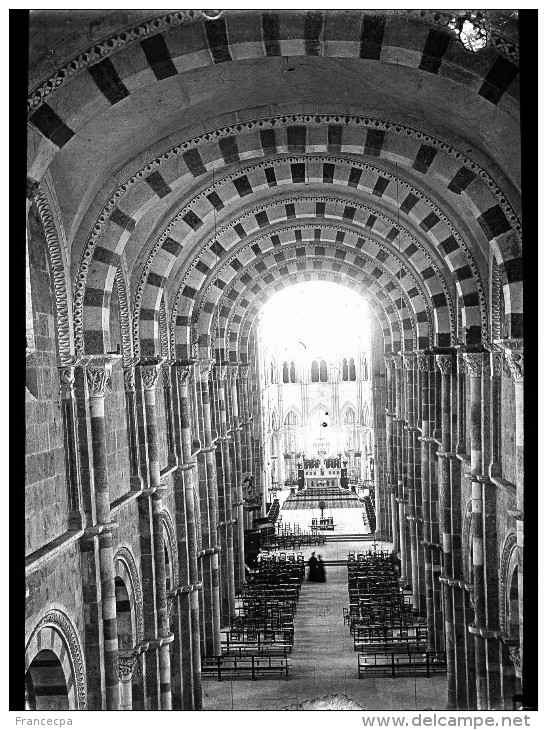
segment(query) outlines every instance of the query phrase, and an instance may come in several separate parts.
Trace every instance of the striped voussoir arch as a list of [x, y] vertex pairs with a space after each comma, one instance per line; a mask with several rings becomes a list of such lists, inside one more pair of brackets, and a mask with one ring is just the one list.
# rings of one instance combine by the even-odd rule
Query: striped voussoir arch
[[[255, 270], [251, 285], [244, 283], [245, 272], [235, 280], [219, 302], [213, 316], [210, 320], [209, 331], [198, 335], [199, 352], [205, 352], [208, 346], [215, 344], [216, 349], [232, 349], [232, 345], [237, 341], [237, 335], [230, 330], [233, 325], [239, 326], [247, 309], [264, 288], [281, 281], [286, 277], [298, 284], [300, 274], [301, 281], [312, 280], [322, 280], [343, 282], [344, 278], [357, 282], [363, 294], [376, 305], [377, 313], [381, 320], [383, 329], [390, 332], [390, 339], [405, 339], [408, 347], [417, 347], [417, 330], [414, 319], [410, 314], [410, 303], [406, 296], [395, 295], [395, 289], [389, 291], [376, 279], [372, 279], [366, 272], [348, 263], [308, 254], [302, 249], [297, 256], [282, 266], [274, 262], [269, 268], [261, 269], [260, 273]], [[404, 331], [404, 338], [400, 335]]]
[[[236, 346], [227, 346], [225, 338], [225, 329], [221, 335], [217, 322], [214, 326], [212, 338], [215, 344], [214, 354], [217, 361], [228, 361], [235, 362], [237, 357], [243, 363], [249, 362], [250, 335], [253, 323], [261, 308], [271, 296], [288, 287], [307, 281], [329, 281], [349, 288], [361, 295], [366, 296], [368, 304], [372, 313], [378, 320], [384, 342], [384, 347], [390, 349], [393, 343], [399, 344], [403, 340], [400, 320], [394, 313], [386, 314], [382, 305], [377, 299], [376, 295], [368, 292], [362, 282], [344, 278], [336, 272], [312, 270], [290, 273], [282, 278], [277, 279], [272, 283], [263, 285], [257, 294], [253, 293], [250, 306], [246, 308], [242, 321], [237, 323], [241, 334]], [[224, 313], [225, 320], [229, 317], [229, 310]]]
[[[274, 248], [262, 255], [255, 254], [245, 266], [232, 271], [231, 276], [225, 279], [225, 298], [235, 301], [233, 292], [241, 289], [245, 292], [254, 290], [259, 277], [277, 268], [283, 276], [295, 270], [306, 270], [308, 261], [314, 260], [313, 269], [318, 270], [341, 272], [352, 276], [359, 275], [385, 289], [393, 300], [393, 306], [399, 309], [402, 316], [405, 311], [410, 312], [417, 324], [417, 335], [420, 341], [433, 342], [432, 318], [429, 304], [412, 273], [394, 259], [389, 267], [387, 258], [370, 255], [364, 248], [358, 249], [348, 245], [330, 243], [319, 235], [316, 239], [310, 235], [310, 240], [295, 240]], [[210, 329], [211, 317], [221, 311], [219, 290], [211, 283], [202, 289], [198, 300], [190, 303], [188, 321], [197, 320], [198, 336], [207, 335]]]
[[[349, 216], [345, 200], [321, 197], [302, 197], [298, 199], [280, 200], [240, 216], [239, 223], [220, 229], [214, 242], [194, 263], [186, 273], [174, 301], [174, 311], [187, 320], [182, 325], [190, 326], [189, 317], [198, 293], [206, 286], [209, 277], [216, 288], [222, 290], [227, 283], [213, 272], [219, 257], [237, 251], [237, 257], [230, 256], [230, 267], [238, 271], [256, 256], [281, 245], [281, 234], [274, 234], [243, 248], [243, 243], [247, 244], [247, 238], [261, 230], [256, 214], [268, 210], [269, 225], [292, 221], [289, 238], [306, 238], [319, 242], [321, 235], [317, 214], [317, 205], [322, 205], [323, 219], [340, 220], [346, 227], [351, 227], [349, 244], [358, 250], [364, 248], [365, 237], [380, 241], [374, 254], [381, 263], [392, 253], [406, 264], [416, 272], [426, 288], [436, 307], [448, 306], [451, 321], [454, 325], [453, 306], [449, 289], [434, 260], [420, 241], [410, 234], [406, 229], [375, 209], [355, 203]], [[448, 279], [454, 278], [457, 290], [462, 299], [466, 323], [474, 324], [480, 338], [481, 321], [486, 315], [484, 298], [482, 312], [479, 308], [476, 281], [481, 286], [478, 271], [474, 278], [471, 268], [458, 259], [456, 249], [444, 255], [448, 266]], [[335, 230], [334, 226], [324, 237], [325, 242], [343, 244], [346, 236], [345, 230]], [[298, 218], [302, 228], [292, 231]], [[397, 278], [403, 278], [404, 272], [399, 270]], [[465, 297], [475, 291], [475, 297]], [[344, 259], [345, 253], [339, 253], [340, 258]], [[187, 300], [179, 306], [180, 299]], [[442, 346], [449, 346], [450, 342], [445, 342]], [[327, 211], [327, 203], [331, 209]]]
[[226, 328], [224, 334], [220, 336], [220, 327], [217, 326], [214, 334], [216, 345], [215, 356], [226, 355], [231, 362], [239, 358], [244, 362], [248, 354], [253, 324], [263, 304], [272, 296], [289, 286], [307, 281], [328, 281], [348, 287], [365, 297], [372, 313], [378, 320], [382, 332], [385, 352], [400, 351], [405, 341], [409, 348], [413, 343], [413, 333], [409, 326], [410, 322], [403, 323], [399, 312], [394, 308], [390, 309], [389, 298], [380, 290], [371, 292], [366, 282], [345, 278], [335, 271], [320, 271], [312, 268], [308, 271], [298, 271], [282, 277], [275, 277], [273, 282], [266, 284], [261, 280], [262, 288], [253, 296], [251, 304], [241, 315], [235, 315], [242, 318], [229, 320], [229, 312], [225, 312]]
[[[344, 225], [314, 220], [307, 225], [302, 221], [301, 227], [295, 225], [278, 227], [271, 234], [253, 238], [232, 250], [215, 265], [210, 265], [207, 273], [203, 272], [204, 279], [196, 283], [200, 289], [196, 296], [185, 297], [181, 305], [176, 307], [181, 297], [176, 298], [175, 309], [179, 315], [189, 318], [198, 316], [209, 301], [214, 304], [220, 290], [224, 289], [236, 272], [255, 261], [256, 257], [271, 255], [279, 263], [284, 262], [283, 246], [295, 243], [301, 246], [313, 242], [315, 255], [325, 255], [325, 245], [338, 261], [347, 259], [359, 267], [364, 266], [363, 256], [385, 266], [407, 291], [410, 298], [421, 297], [427, 310], [427, 299], [432, 301], [437, 317], [436, 332], [447, 332], [455, 328], [455, 319], [450, 316], [448, 288], [437, 269], [433, 268], [436, 275], [424, 278], [422, 287], [421, 273], [425, 267], [418, 270], [389, 243], [374, 234], [368, 235]], [[381, 269], [373, 274], [381, 275]]]
[[[405, 349], [417, 349], [419, 340], [418, 326], [411, 310], [411, 306], [407, 297], [393, 291], [387, 292], [384, 286], [363, 272], [350, 265], [341, 265], [340, 269], [334, 268], [334, 274], [339, 274], [342, 280], [346, 277], [358, 280], [366, 292], [366, 298], [373, 300], [377, 307], [382, 309], [385, 318], [391, 322], [391, 331]], [[219, 308], [218, 321], [212, 333], [212, 341], [223, 340], [230, 353], [230, 359], [238, 348], [239, 327], [248, 307], [247, 292], [243, 291], [235, 301], [230, 312], [222, 315], [222, 307]], [[260, 292], [259, 287], [272, 284], [277, 280], [282, 280], [286, 274], [277, 267], [262, 277], [254, 287], [253, 294]], [[324, 272], [313, 268], [315, 257], [311, 258], [303, 265], [297, 261], [286, 266], [291, 273], [303, 272], [305, 282], [307, 274], [305, 273], [308, 268], [316, 272], [320, 281]], [[429, 341], [425, 334], [421, 342]], [[319, 262], [323, 265], [324, 259]], [[330, 263], [329, 268], [335, 265]]]
[[[399, 349], [402, 338], [402, 324], [398, 308], [391, 307], [387, 313], [383, 307], [389, 307], [389, 303], [382, 293], [374, 293], [360, 281], [355, 279], [345, 278], [340, 274], [328, 269], [322, 270], [316, 261], [309, 270], [304, 271], [300, 268], [292, 272], [284, 272], [272, 282], [268, 273], [264, 278], [269, 283], [265, 283], [260, 276], [251, 293], [247, 292], [249, 303], [241, 319], [237, 314], [235, 320], [239, 324], [250, 316], [256, 316], [261, 306], [272, 295], [288, 286], [306, 281], [331, 281], [351, 289], [366, 297], [368, 304], [379, 322], [385, 342], [389, 343], [396, 342]], [[230, 306], [224, 305], [218, 309], [217, 314], [212, 323], [210, 340], [214, 345], [214, 356], [219, 363], [227, 360], [228, 348], [226, 344], [226, 326], [232, 310]], [[197, 358], [198, 350], [193, 348], [191, 343], [187, 345], [177, 345], [176, 350], [172, 354], [178, 357], [186, 357], [185, 353], [192, 352]], [[223, 319], [220, 327], [219, 318]], [[234, 354], [230, 360], [234, 362]], [[385, 346], [391, 349], [391, 344]], [[381, 296], [382, 302], [378, 301]]]
[[[458, 248], [462, 251], [461, 264], [456, 263], [453, 269], [460, 268], [470, 254], [456, 228], [441, 211], [422, 193], [401, 179], [372, 165], [351, 160], [339, 160], [324, 162], [321, 157], [313, 156], [309, 158], [292, 158], [272, 161], [272, 169], [277, 169], [276, 185], [281, 188], [294, 182], [295, 172], [297, 168], [297, 179], [304, 179], [311, 183], [329, 183], [347, 186], [353, 172], [358, 169], [360, 177], [353, 187], [376, 196], [384, 202], [393, 202], [404, 215], [423, 232], [434, 239], [433, 249], [447, 256]], [[135, 324], [139, 317], [139, 308], [144, 307], [145, 317], [154, 317], [163, 284], [175, 266], [178, 254], [182, 249], [188, 229], [175, 231], [172, 222], [169, 226], [169, 238], [164, 231], [161, 256], [156, 257], [157, 247], [153, 248], [141, 275], [134, 315]], [[233, 176], [232, 197], [227, 196], [220, 182], [215, 185], [223, 208], [229, 206], [239, 197], [234, 194], [238, 185], [240, 197], [257, 192], [263, 187], [268, 187], [263, 175], [265, 163], [253, 167], [253, 176], [246, 170], [245, 176]], [[197, 202], [188, 206], [175, 217], [197, 232], [208, 222], [208, 215], [214, 214], [208, 209], [199, 212]], [[315, 206], [315, 215], [319, 218], [329, 217], [331, 211], [321, 202]], [[262, 211], [255, 216], [260, 227], [268, 226], [271, 222], [267, 212]], [[355, 212], [350, 198], [344, 208], [343, 218], [351, 221]], [[292, 208], [288, 207], [286, 213], [287, 218], [292, 217]], [[325, 180], [325, 167], [329, 167], [329, 178]], [[204, 205], [206, 198], [201, 193], [198, 197]], [[460, 295], [464, 297], [470, 293], [462, 291]], [[351, 194], [354, 198], [356, 193], [351, 190]], [[467, 296], [466, 305], [471, 300]], [[443, 224], [448, 231], [444, 233]], [[169, 249], [165, 255], [165, 246]], [[174, 241], [175, 234], [179, 240]], [[329, 186], [329, 190], [337, 189]]]
[[[253, 157], [269, 157], [273, 154], [330, 152], [353, 153], [394, 161], [428, 177], [429, 184], [438, 181], [440, 190], [447, 190], [453, 206], [466, 207], [466, 222], [475, 221], [475, 234], [486, 246], [495, 244], [499, 264], [512, 290], [521, 287], [520, 219], [493, 178], [475, 162], [445, 142], [403, 125], [360, 117], [302, 115], [258, 120], [218, 130], [174, 148], [143, 168], [110, 196], [110, 201], [100, 214], [83, 251], [74, 295], [74, 318], [77, 349], [100, 348], [100, 314], [92, 310], [101, 307], [100, 296], [105, 296], [111, 268], [117, 266], [122, 252], [143, 211], [143, 185], [152, 196], [156, 194], [146, 180], [161, 177], [175, 195], [184, 191], [192, 180], [206, 174], [220, 162], [227, 165]], [[152, 266], [155, 256], [167, 257], [167, 265], [173, 267], [169, 256], [176, 258], [209, 214], [214, 215], [226, 207], [226, 203], [263, 186], [278, 187], [280, 181], [306, 182], [306, 161], [290, 163], [290, 173], [276, 174], [277, 166], [285, 164], [283, 160], [262, 160], [249, 180], [250, 172], [229, 175], [230, 185], [209, 186], [198, 195], [167, 228], [153, 247], [135, 295], [135, 304], [139, 307], [148, 272], [163, 277], [164, 271], [160, 264]], [[357, 189], [367, 180], [373, 195], [398, 204], [400, 212], [419, 225], [436, 227], [435, 215], [443, 221], [444, 214], [426, 210], [427, 202], [409, 188], [403, 200], [397, 192], [392, 173], [380, 171], [373, 182], [360, 162], [333, 161], [334, 168], [322, 166], [318, 180]], [[505, 308], [508, 325], [519, 326], [523, 309], [512, 310], [510, 306]], [[92, 293], [85, 304], [84, 295], [88, 288]], [[232, 180], [247, 177], [236, 184]], [[514, 295], [507, 302], [518, 301]]]
[[[510, 41], [493, 45], [480, 53], [470, 54], [446, 26], [451, 18], [450, 14], [436, 13], [437, 24], [430, 23], [436, 15], [425, 13], [410, 20], [407, 15], [358, 12], [349, 16], [343, 12], [317, 10], [306, 12], [225, 13], [218, 19], [197, 19], [182, 23], [165, 23], [159, 32], [150, 33], [151, 22], [142, 27], [141, 39], [137, 42], [120, 42], [120, 37], [103, 39], [60, 68], [31, 92], [28, 102], [30, 122], [51, 145], [60, 150], [94, 117], [101, 114], [149, 85], [201, 68], [218, 64], [275, 57], [320, 56], [327, 58], [361, 59], [367, 71], [374, 75], [374, 63], [409, 68], [424, 76], [434, 75], [445, 79], [453, 88], [464, 87], [489, 104], [513, 114], [518, 107], [518, 49]], [[444, 27], [437, 22], [445, 16]]]
[[[45, 665], [39, 673], [39, 684], [34, 678], [34, 689], [36, 696], [51, 696], [59, 692], [66, 693], [69, 710], [86, 710], [85, 672], [82, 652], [77, 633], [69, 618], [62, 611], [54, 609], [49, 611], [39, 620], [28, 641], [25, 650], [25, 674], [29, 669], [31, 665], [41, 651], [53, 652], [61, 667], [67, 687], [57, 683], [53, 686], [49, 682], [50, 675]], [[40, 663], [39, 658], [34, 666]]]
[[[309, 228], [291, 227], [276, 228], [274, 234], [253, 239], [237, 252], [219, 262], [218, 266], [211, 268], [208, 276], [194, 300], [187, 300], [182, 304], [189, 307], [181, 316], [188, 316], [188, 321], [199, 318], [204, 309], [211, 311], [217, 302], [220, 292], [214, 281], [220, 279], [228, 286], [245, 265], [247, 272], [245, 283], [249, 283], [254, 275], [251, 267], [263, 262], [268, 266], [275, 262], [280, 265], [301, 254], [300, 247], [307, 246], [306, 255], [323, 256], [334, 261], [334, 267], [338, 268], [341, 261], [349, 261], [378, 279], [384, 272], [393, 283], [386, 284], [388, 291], [400, 286], [413, 301], [413, 308], [418, 316], [418, 322], [426, 322], [428, 335], [432, 340], [433, 332], [429, 303], [433, 295], [430, 288], [425, 292], [419, 280], [419, 276], [397, 252], [389, 249], [386, 245], [367, 236], [358, 234], [347, 227], [323, 223]], [[439, 307], [438, 310], [445, 313], [448, 321], [444, 324], [449, 332], [448, 308]], [[367, 262], [372, 262], [372, 266], [366, 267]], [[255, 272], [260, 273], [261, 264]], [[436, 331], [442, 331], [442, 324]]]

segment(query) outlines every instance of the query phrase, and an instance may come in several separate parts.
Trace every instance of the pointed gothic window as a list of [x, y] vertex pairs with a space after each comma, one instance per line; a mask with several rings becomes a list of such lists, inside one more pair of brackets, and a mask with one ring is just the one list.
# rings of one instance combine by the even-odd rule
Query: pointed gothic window
[[350, 358], [349, 363], [349, 380], [352, 381], [356, 381], [356, 372], [354, 360], [353, 358]]
[[283, 364], [283, 383], [287, 383], [289, 382], [289, 378], [288, 363], [285, 361]]
[[319, 370], [317, 361], [314, 360], [312, 363], [311, 370], [311, 382], [319, 382]]
[[344, 381], [348, 381], [349, 377], [348, 370], [348, 364], [346, 359], [344, 358], [342, 362], [342, 380]]
[[296, 383], [296, 376], [295, 365], [294, 361], [292, 361], [290, 367], [290, 382], [292, 383]]
[[326, 361], [325, 360], [321, 360], [320, 365], [320, 381], [323, 382], [327, 382], [328, 378], [328, 374]]

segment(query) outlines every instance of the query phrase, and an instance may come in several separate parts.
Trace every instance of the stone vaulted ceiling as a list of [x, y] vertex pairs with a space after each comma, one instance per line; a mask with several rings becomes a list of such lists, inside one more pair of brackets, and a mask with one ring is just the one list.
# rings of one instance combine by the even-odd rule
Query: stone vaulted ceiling
[[508, 337], [522, 337], [518, 57], [517, 31], [509, 15], [488, 16], [488, 46], [476, 53], [467, 50], [448, 26], [452, 11], [222, 11], [220, 17], [206, 17], [216, 11], [183, 10], [154, 15], [153, 11], [83, 12], [45, 11], [31, 14], [31, 59], [29, 101], [29, 179], [43, 191], [41, 213], [49, 218], [50, 245], [59, 250], [58, 286], [66, 289], [68, 309], [57, 325], [65, 328], [66, 356], [101, 353], [111, 348], [111, 295], [118, 292], [124, 359], [160, 353], [178, 357], [217, 355], [220, 359], [245, 360], [250, 329], [261, 304], [278, 289], [307, 278], [340, 281], [365, 295], [381, 326], [386, 352], [463, 344], [473, 346], [491, 339], [493, 260], [502, 282], [504, 323]]

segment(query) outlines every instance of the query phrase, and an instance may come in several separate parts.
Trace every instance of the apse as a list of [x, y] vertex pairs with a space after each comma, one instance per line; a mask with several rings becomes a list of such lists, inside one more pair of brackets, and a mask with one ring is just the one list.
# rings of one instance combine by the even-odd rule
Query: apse
[[260, 316], [261, 333], [269, 348], [281, 356], [286, 355], [292, 361], [303, 363], [319, 358], [326, 358], [329, 365], [337, 367], [338, 355], [345, 350], [366, 343], [370, 334], [368, 306], [363, 296], [342, 285], [325, 281], [311, 281], [289, 287], [275, 294], [263, 305]]

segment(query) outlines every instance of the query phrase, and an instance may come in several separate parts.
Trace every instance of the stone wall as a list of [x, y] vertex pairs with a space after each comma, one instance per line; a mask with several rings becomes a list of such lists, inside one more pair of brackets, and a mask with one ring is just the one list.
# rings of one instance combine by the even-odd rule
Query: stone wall
[[84, 636], [85, 624], [83, 606], [82, 583], [82, 576], [78, 543], [74, 543], [59, 556], [46, 562], [43, 567], [31, 573], [26, 580], [27, 594], [25, 609], [25, 626], [27, 638], [44, 613], [54, 607], [63, 611], [72, 621], [80, 637]]
[[26, 413], [27, 433], [25, 447], [26, 518], [25, 531], [25, 546], [27, 555], [68, 530], [68, 503], [66, 481], [63, 428], [60, 401], [53, 291], [45, 236], [37, 209], [33, 204], [29, 214], [29, 251], [30, 279], [35, 340], [35, 351], [27, 357], [26, 386]]
[[502, 469], [502, 476], [507, 480], [513, 483], [515, 482], [515, 418], [514, 385], [508, 365], [504, 359], [502, 372], [501, 385], [501, 448], [500, 446]]
[[160, 467], [162, 469], [166, 467], [168, 463], [168, 456], [167, 433], [166, 419], [165, 398], [163, 385], [162, 374], [160, 374], [156, 388], [156, 412], [158, 431], [158, 451]]
[[127, 430], [127, 421], [122, 362], [117, 360], [112, 367], [111, 392], [107, 392], [105, 398], [105, 415], [108, 473], [110, 492], [110, 499], [112, 503], [130, 490], [130, 472], [129, 449]]

